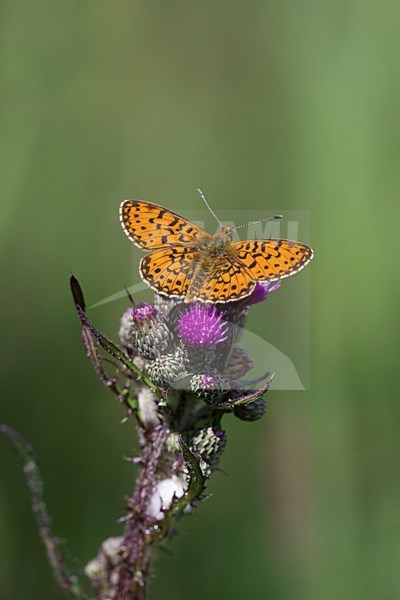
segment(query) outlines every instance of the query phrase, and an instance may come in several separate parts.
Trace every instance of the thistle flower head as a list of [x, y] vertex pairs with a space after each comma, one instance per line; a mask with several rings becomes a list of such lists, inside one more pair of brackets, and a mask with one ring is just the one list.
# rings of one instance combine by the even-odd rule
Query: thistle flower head
[[178, 329], [179, 335], [184, 344], [191, 348], [210, 348], [214, 347], [227, 339], [228, 326], [223, 319], [223, 313], [219, 313], [216, 306], [209, 307], [205, 306], [200, 303], [196, 303], [180, 317], [178, 324]]

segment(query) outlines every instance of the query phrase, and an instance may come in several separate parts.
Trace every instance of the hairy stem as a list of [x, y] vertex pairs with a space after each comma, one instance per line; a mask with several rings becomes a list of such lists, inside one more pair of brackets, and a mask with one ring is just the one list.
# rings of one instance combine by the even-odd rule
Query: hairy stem
[[157, 523], [151, 515], [149, 509], [156, 482], [155, 478], [164, 446], [168, 430], [165, 424], [161, 424], [149, 431], [141, 432], [144, 436], [145, 440], [141, 459], [142, 469], [138, 477], [134, 493], [128, 498], [129, 504], [129, 513], [121, 549], [122, 555], [119, 570], [116, 597], [120, 600], [145, 600], [149, 580], [151, 576], [151, 565], [154, 551], [159, 540], [157, 533], [159, 529]]

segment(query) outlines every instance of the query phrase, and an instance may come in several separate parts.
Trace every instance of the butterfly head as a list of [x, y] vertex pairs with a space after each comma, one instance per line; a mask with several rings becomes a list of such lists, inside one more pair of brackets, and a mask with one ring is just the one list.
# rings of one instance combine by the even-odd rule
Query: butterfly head
[[232, 241], [232, 236], [233, 228], [228, 226], [222, 226], [219, 231], [218, 233], [224, 241]]
[[232, 228], [228, 227], [222, 227], [213, 235], [205, 237], [199, 245], [200, 250], [201, 250], [210, 258], [216, 258], [228, 250], [229, 246], [232, 241]]
[[211, 243], [212, 246], [218, 248], [225, 248], [232, 240], [232, 236], [233, 228], [226, 226], [221, 226], [216, 233], [212, 236]]

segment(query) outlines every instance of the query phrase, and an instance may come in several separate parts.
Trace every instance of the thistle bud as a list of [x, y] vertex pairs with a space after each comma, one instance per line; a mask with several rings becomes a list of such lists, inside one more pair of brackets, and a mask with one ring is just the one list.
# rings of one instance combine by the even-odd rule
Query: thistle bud
[[191, 441], [191, 447], [194, 453], [198, 454], [201, 458], [209, 464], [214, 465], [226, 446], [226, 435], [224, 431], [217, 427], [208, 427], [200, 430], [194, 435]]
[[149, 359], [154, 358], [160, 354], [169, 351], [172, 345], [172, 335], [162, 316], [153, 305], [142, 303], [132, 309], [131, 345], [136, 352], [142, 356]]
[[262, 397], [260, 397], [248, 404], [240, 405], [234, 407], [234, 412], [235, 416], [244, 421], [254, 421], [260, 419], [264, 414], [266, 410], [266, 400]]
[[224, 391], [224, 380], [217, 374], [210, 375], [202, 374], [194, 374], [191, 379], [190, 384], [192, 392], [198, 397], [212, 403], [218, 401]]
[[174, 354], [167, 354], [156, 357], [151, 363], [148, 368], [148, 375], [149, 377], [155, 385], [161, 388], [165, 388], [172, 384], [179, 379], [183, 369], [182, 363], [178, 360]]

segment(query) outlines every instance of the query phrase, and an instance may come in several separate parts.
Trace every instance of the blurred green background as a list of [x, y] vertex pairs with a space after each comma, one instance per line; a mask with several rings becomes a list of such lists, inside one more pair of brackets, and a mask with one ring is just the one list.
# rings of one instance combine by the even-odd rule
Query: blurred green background
[[[270, 392], [267, 416], [255, 425], [226, 419], [229, 443], [222, 462], [230, 477], [216, 473], [210, 487], [213, 497], [179, 525], [181, 535], [168, 545], [173, 555], [159, 554], [151, 600], [242, 599], [306, 600], [400, 598], [400, 519], [398, 367], [399, 351], [399, 288], [397, 248], [399, 213], [400, 4], [392, 1], [228, 2], [127, 1], [3, 1], [1, 5], [1, 207], [1, 420], [15, 427], [32, 442], [39, 458], [56, 533], [68, 539], [69, 552], [79, 567], [96, 554], [101, 540], [122, 530], [114, 521], [123, 513], [123, 496], [133, 485], [133, 469], [120, 458], [135, 446], [134, 431], [119, 422], [123, 414], [99, 382], [84, 354], [68, 287], [71, 270], [79, 277], [90, 305], [133, 282], [130, 247], [118, 223], [117, 208], [122, 198], [137, 197], [157, 202], [184, 214], [200, 206], [194, 188], [202, 185], [215, 210], [310, 210], [312, 243], [317, 255], [311, 267], [311, 390], [303, 392]], [[55, 587], [32, 516], [26, 486], [16, 457], [2, 438], [0, 512], [0, 599], [51, 600], [64, 597]], [[253, 327], [289, 350], [295, 332], [296, 306], [306, 287], [300, 274], [251, 314]], [[116, 340], [119, 315], [127, 304], [123, 299], [92, 310], [90, 316], [105, 333]]]

